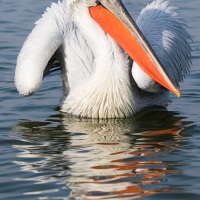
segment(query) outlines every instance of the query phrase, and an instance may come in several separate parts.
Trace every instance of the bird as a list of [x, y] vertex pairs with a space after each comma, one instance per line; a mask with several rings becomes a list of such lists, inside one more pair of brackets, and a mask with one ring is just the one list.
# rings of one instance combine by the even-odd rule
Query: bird
[[169, 1], [165, 0], [155, 0], [144, 7], [136, 20], [132, 18], [121, 0], [63, 0], [56, 3], [52, 3], [50, 7], [47, 7], [41, 18], [35, 22], [35, 26], [25, 41], [18, 55], [15, 73], [15, 84], [19, 94], [29, 96], [36, 92], [41, 86], [44, 78], [50, 73], [57, 70], [61, 70], [61, 76], [63, 84], [63, 95], [60, 100], [60, 111], [72, 115], [85, 118], [125, 118], [130, 117], [138, 113], [143, 108], [156, 105], [166, 107], [169, 102], [169, 95], [170, 91], [180, 97], [180, 83], [190, 71], [191, 61], [191, 47], [190, 45], [191, 37], [187, 30], [187, 24], [177, 11], [176, 7], [170, 5]]

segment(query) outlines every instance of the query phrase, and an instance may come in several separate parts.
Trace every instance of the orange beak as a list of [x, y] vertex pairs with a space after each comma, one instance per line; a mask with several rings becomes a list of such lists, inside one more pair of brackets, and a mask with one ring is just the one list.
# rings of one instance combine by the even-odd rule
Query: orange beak
[[175, 94], [179, 97], [180, 96], [180, 92], [173, 84], [163, 69], [159, 60], [145, 38], [125, 8], [120, 0], [114, 0], [116, 1], [108, 0], [99, 0], [103, 5], [99, 5], [89, 8], [89, 11], [92, 18], [98, 23], [100, 27], [114, 39], [127, 53], [141, 68], [144, 72], [157, 82]]

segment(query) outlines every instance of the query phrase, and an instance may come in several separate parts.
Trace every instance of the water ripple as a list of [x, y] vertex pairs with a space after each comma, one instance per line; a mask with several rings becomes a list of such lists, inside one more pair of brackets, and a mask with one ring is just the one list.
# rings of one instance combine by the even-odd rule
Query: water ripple
[[[20, 133], [18, 140], [28, 143], [21, 145], [13, 145], [13, 148], [18, 150], [17, 159], [14, 164], [19, 165], [22, 171], [28, 173], [35, 173], [33, 177], [18, 178], [17, 181], [33, 181], [37, 184], [51, 184], [54, 182], [61, 184], [66, 184], [65, 189], [70, 192], [69, 197], [73, 198], [82, 197], [89, 199], [102, 198], [117, 198], [129, 199], [131, 196], [137, 198], [165, 192], [181, 191], [184, 186], [181, 181], [176, 187], [172, 187], [173, 182], [169, 175], [175, 175], [181, 179], [182, 170], [181, 167], [187, 165], [186, 157], [178, 155], [177, 151], [183, 146], [187, 146], [187, 140], [183, 139], [183, 135], [187, 138], [187, 132], [193, 127], [191, 122], [182, 122], [180, 117], [175, 113], [166, 111], [158, 111], [151, 120], [159, 124], [160, 129], [155, 130], [154, 128], [145, 126], [145, 119], [150, 113], [142, 113], [140, 117], [122, 120], [103, 122], [87, 120], [81, 121], [70, 116], [54, 116], [45, 122], [29, 122], [23, 121], [13, 128]], [[53, 118], [62, 123], [56, 127], [51, 127], [52, 119]], [[27, 191], [23, 194], [31, 196], [32, 192]], [[163, 117], [156, 120], [156, 116], [163, 116]], [[60, 192], [56, 189], [54, 193]], [[43, 194], [40, 189], [40, 195]]]

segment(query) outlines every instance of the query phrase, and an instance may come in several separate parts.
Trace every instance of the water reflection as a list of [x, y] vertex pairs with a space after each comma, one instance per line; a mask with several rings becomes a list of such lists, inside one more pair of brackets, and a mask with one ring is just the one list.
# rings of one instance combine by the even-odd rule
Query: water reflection
[[[24, 143], [13, 147], [19, 149], [17, 164], [21, 166], [22, 171], [32, 172], [34, 174], [28, 179], [40, 183], [53, 183], [57, 184], [63, 182], [66, 184], [66, 190], [70, 191], [69, 197], [73, 198], [80, 197], [84, 199], [130, 199], [139, 198], [163, 192], [173, 191], [178, 189], [168, 183], [168, 176], [174, 174], [181, 174], [180, 167], [182, 159], [178, 152], [180, 146], [185, 145], [186, 141], [182, 135], [192, 127], [192, 123], [185, 120], [176, 113], [158, 109], [149, 111], [142, 112], [137, 117], [124, 120], [109, 120], [105, 121], [87, 120], [80, 119], [65, 115], [50, 116], [45, 122], [32, 122], [24, 121], [18, 124], [15, 128], [20, 134], [18, 139]], [[55, 191], [59, 194], [59, 188]], [[40, 194], [44, 193], [40, 190]]]

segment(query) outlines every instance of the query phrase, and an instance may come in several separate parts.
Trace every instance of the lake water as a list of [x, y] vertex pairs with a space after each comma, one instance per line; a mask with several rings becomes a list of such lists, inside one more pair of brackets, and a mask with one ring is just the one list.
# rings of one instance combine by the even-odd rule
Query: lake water
[[[0, 153], [0, 199], [4, 200], [17, 199], [92, 199], [163, 199], [200, 199], [200, 80], [200, 73], [199, 67], [200, 59], [200, 0], [171, 0], [171, 4], [176, 5], [182, 15], [188, 21], [189, 31], [193, 39], [191, 43], [193, 49], [192, 60], [192, 69], [185, 82], [181, 84], [182, 92], [181, 99], [171, 95], [172, 102], [167, 109], [153, 108], [146, 110], [131, 118], [123, 120], [98, 121], [94, 120], [84, 120], [62, 115], [59, 111], [58, 102], [62, 92], [62, 86], [59, 73], [55, 73], [46, 78], [40, 90], [32, 97], [20, 97], [15, 88], [13, 80], [16, 60], [17, 55], [27, 35], [33, 27], [33, 23], [40, 17], [46, 6], [50, 5], [51, 0], [0, 0]], [[141, 9], [151, 1], [143, 0], [130, 1], [126, 0], [125, 4], [135, 19]]]

